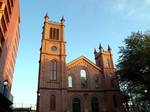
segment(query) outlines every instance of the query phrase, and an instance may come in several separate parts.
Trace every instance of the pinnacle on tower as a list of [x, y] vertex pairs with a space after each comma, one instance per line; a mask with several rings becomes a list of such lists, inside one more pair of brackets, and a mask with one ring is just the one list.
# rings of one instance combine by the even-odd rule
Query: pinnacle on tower
[[99, 50], [103, 48], [102, 47], [100, 43], [99, 46]]
[[61, 21], [61, 22], [65, 22], [64, 16], [62, 16]]
[[108, 44], [108, 51], [112, 50]]
[[97, 52], [95, 48], [94, 49], [94, 54], [98, 53]]
[[99, 50], [102, 50], [103, 48], [101, 44], [99, 44]]
[[47, 22], [49, 18], [48, 15], [48, 11], [45, 16], [45, 21]]
[[102, 52], [104, 51], [102, 46], [101, 45], [100, 43], [99, 46], [99, 51]]
[[49, 18], [48, 13], [48, 11], [45, 16], [45, 18]]

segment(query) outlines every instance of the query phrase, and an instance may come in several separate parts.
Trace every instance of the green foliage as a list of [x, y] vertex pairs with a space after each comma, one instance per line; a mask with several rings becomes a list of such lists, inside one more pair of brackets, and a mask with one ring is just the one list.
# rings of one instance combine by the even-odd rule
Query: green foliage
[[[144, 101], [145, 102], [149, 102], [150, 105], [150, 31], [148, 31], [144, 33], [140, 32], [132, 33], [131, 36], [130, 36], [124, 40], [124, 42], [125, 46], [121, 46], [119, 51], [120, 55], [118, 62], [119, 62], [117, 66], [117, 74], [119, 75], [121, 84], [123, 86], [121, 87], [126, 86], [126, 88], [122, 90], [124, 96], [122, 96], [126, 98], [129, 96], [130, 98], [134, 98], [130, 96], [132, 95], [137, 96], [131, 101], [135, 103], [136, 106], [136, 103]], [[128, 100], [129, 102], [129, 98], [127, 98], [125, 103], [127, 103]], [[145, 91], [146, 89], [146, 93]], [[123, 85], [124, 84], [126, 85]], [[134, 102], [135, 101], [137, 102]]]

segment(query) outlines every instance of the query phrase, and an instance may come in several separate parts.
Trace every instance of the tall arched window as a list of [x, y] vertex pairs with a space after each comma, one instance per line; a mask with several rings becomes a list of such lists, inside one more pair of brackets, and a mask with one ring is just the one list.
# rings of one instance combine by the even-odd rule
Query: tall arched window
[[72, 76], [68, 76], [68, 87], [72, 87]]
[[92, 112], [99, 112], [99, 103], [97, 98], [96, 97], [92, 97], [91, 102]]
[[87, 78], [86, 71], [82, 69], [80, 72], [81, 85], [82, 88], [87, 88]]
[[74, 98], [72, 104], [73, 110], [72, 108], [73, 112], [81, 112], [80, 99], [76, 98]]
[[54, 41], [56, 38], [56, 29], [54, 27], [53, 32], [54, 35], [53, 36]]
[[52, 39], [52, 28], [50, 28], [49, 38]]
[[57, 62], [58, 61], [54, 60], [52, 61], [51, 62], [51, 69], [50, 76], [50, 80], [56, 80], [57, 70]]
[[55, 95], [51, 95], [50, 102], [50, 110], [56, 110], [56, 99]]
[[53, 39], [54, 35], [54, 28], [51, 28], [51, 39]]
[[59, 40], [59, 29], [57, 29], [57, 40]]

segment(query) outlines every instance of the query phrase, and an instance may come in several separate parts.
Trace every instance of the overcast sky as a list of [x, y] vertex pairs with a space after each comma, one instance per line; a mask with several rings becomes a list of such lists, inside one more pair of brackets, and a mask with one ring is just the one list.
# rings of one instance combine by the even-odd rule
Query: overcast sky
[[12, 91], [14, 98], [14, 104], [18, 105], [23, 103], [28, 104], [36, 105], [36, 99], [37, 83], [39, 64], [38, 66], [39, 56], [39, 51], [41, 44], [41, 36], [42, 28], [44, 20], [44, 16], [48, 11], [49, 18], [50, 20], [59, 22], [62, 16], [64, 16], [66, 21], [65, 22], [65, 36], [67, 43], [67, 62], [68, 62], [82, 55], [86, 56], [89, 59], [94, 62], [94, 58], [93, 51], [95, 47], [98, 50], [99, 43], [101, 43], [104, 49], [107, 50], [108, 43], [110, 45], [113, 51], [113, 57], [115, 64], [119, 56], [118, 51], [119, 51], [118, 47], [123, 45], [122, 41], [133, 32], [141, 31], [145, 31], [150, 29], [150, 0], [21, 0], [20, 4], [21, 12], [21, 20], [20, 29], [21, 37], [15, 70]]

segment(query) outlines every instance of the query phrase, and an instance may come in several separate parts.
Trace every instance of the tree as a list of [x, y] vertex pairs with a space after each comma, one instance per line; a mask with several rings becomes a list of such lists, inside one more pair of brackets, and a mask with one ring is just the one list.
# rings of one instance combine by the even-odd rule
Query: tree
[[130, 98], [132, 98], [131, 95], [136, 96], [132, 102], [138, 103], [137, 101], [142, 102], [142, 101], [147, 102], [150, 106], [150, 31], [148, 31], [144, 33], [140, 32], [137, 32], [133, 33], [124, 40], [124, 44], [126, 45], [120, 47], [120, 52], [119, 50], [120, 56], [118, 61], [117, 70], [117, 74], [119, 75], [121, 84], [126, 83], [126, 91], [128, 91], [124, 93], [127, 93], [125, 97], [130, 96]]

